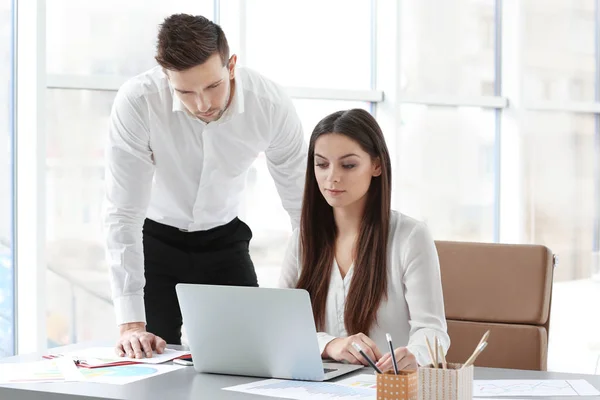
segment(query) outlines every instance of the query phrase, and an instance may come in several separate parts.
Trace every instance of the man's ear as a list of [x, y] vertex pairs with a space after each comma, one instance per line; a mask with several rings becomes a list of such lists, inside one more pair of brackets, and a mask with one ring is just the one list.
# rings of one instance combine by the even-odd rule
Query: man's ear
[[230, 58], [228, 62], [229, 78], [231, 80], [235, 78], [235, 69], [237, 61], [237, 55], [233, 54]]

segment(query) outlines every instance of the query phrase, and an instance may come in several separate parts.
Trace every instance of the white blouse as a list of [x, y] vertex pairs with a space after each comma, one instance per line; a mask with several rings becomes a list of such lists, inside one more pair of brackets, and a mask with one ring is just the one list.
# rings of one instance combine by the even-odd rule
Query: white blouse
[[[439, 262], [434, 242], [425, 224], [393, 210], [390, 219], [390, 229], [388, 245], [388, 279], [387, 300], [382, 300], [377, 315], [377, 323], [367, 332], [363, 332], [375, 342], [383, 355], [390, 350], [386, 340], [386, 333], [391, 334], [394, 347], [406, 346], [416, 357], [418, 364], [423, 365], [431, 363], [425, 340], [426, 336], [433, 347], [436, 335], [446, 354], [450, 344], [445, 316]], [[344, 322], [344, 309], [354, 270], [353, 265], [343, 279], [337, 264], [334, 260], [326, 305], [325, 332], [317, 332], [321, 354], [329, 342], [338, 337], [348, 337]], [[300, 276], [301, 268], [299, 257], [299, 232], [296, 228], [289, 243], [279, 283], [282, 288], [295, 288]]]

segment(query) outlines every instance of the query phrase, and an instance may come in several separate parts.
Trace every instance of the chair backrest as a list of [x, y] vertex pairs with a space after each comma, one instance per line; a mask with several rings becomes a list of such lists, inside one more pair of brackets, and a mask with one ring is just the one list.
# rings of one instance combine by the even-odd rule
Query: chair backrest
[[478, 358], [475, 365], [480, 366], [544, 371], [547, 367], [547, 353], [554, 259], [552, 252], [545, 246], [436, 241], [436, 245], [440, 261], [446, 316], [451, 344], [447, 357], [447, 362], [465, 362], [487, 329], [491, 330], [487, 348]]

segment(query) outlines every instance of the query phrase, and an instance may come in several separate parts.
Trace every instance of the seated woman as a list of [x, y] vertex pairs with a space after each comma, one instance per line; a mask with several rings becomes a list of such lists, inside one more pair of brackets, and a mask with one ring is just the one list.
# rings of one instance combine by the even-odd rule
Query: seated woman
[[285, 259], [280, 280], [280, 287], [305, 289], [310, 294], [322, 357], [346, 362], [368, 364], [351, 343], [356, 342], [381, 370], [393, 369], [386, 333], [390, 334], [396, 347], [394, 352], [399, 369], [412, 369], [431, 363], [426, 343], [426, 337], [433, 347], [436, 336], [445, 354], [450, 343], [447, 333], [438, 256], [434, 243], [425, 224], [391, 209], [391, 163], [384, 137], [376, 120], [365, 110], [354, 109], [331, 114], [317, 124], [310, 139], [305, 187], [300, 228], [294, 232]]

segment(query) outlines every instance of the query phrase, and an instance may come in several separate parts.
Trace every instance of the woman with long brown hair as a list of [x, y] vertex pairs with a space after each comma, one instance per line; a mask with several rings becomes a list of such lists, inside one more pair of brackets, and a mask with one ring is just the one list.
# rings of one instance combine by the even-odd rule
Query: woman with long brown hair
[[390, 333], [397, 347], [394, 352], [399, 369], [413, 368], [430, 362], [426, 345], [426, 337], [432, 345], [436, 336], [445, 353], [450, 343], [446, 328], [439, 263], [434, 243], [425, 224], [391, 209], [391, 163], [384, 137], [376, 120], [365, 110], [353, 109], [331, 114], [320, 121], [315, 128], [310, 140], [300, 228], [294, 232], [286, 255], [279, 286], [307, 290], [311, 299], [322, 357], [353, 363], [367, 364], [351, 343], [358, 343], [381, 369], [391, 369], [392, 362], [388, 349], [385, 333]]

